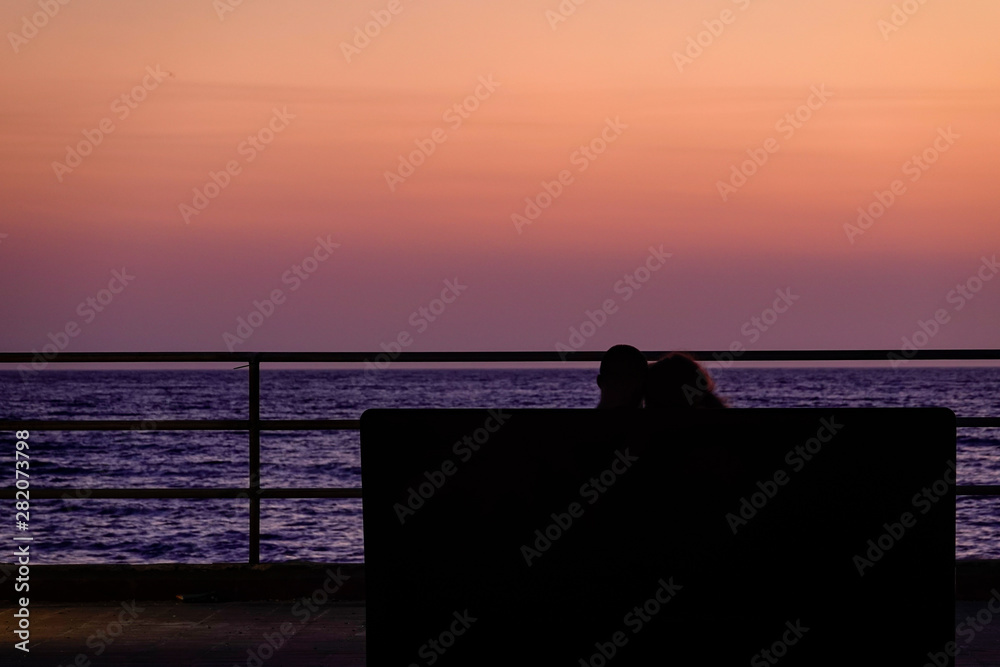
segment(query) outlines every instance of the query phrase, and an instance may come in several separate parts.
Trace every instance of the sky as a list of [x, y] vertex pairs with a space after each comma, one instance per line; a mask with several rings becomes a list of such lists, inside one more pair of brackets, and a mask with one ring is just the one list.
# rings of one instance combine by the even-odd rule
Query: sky
[[0, 351], [235, 351], [377, 351], [399, 345], [407, 350], [601, 350], [622, 341], [646, 349], [995, 348], [1000, 321], [1000, 187], [1000, 42], [995, 38], [1000, 6], [992, 0], [935, 2], [862, 0], [717, 0], [684, 3], [647, 0], [390, 1], [126, 0], [6, 0], [0, 9], [5, 44], [0, 45]]

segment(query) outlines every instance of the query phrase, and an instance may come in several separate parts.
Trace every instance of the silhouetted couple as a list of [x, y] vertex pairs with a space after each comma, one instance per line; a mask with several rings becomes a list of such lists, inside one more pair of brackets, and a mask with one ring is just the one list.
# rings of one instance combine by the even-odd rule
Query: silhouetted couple
[[602, 359], [597, 382], [602, 394], [598, 408], [638, 408], [644, 405], [648, 408], [725, 408], [727, 403], [715, 393], [714, 383], [706, 370], [691, 356], [681, 352], [671, 352], [652, 364], [648, 364], [644, 355], [636, 348], [629, 345], [615, 345], [606, 352]]

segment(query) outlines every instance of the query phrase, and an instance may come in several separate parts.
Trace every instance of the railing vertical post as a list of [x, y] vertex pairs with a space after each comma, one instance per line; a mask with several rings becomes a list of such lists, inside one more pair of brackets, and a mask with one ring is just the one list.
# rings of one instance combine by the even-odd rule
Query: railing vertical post
[[249, 565], [257, 565], [260, 561], [260, 362], [256, 354], [249, 362], [249, 458], [250, 490]]

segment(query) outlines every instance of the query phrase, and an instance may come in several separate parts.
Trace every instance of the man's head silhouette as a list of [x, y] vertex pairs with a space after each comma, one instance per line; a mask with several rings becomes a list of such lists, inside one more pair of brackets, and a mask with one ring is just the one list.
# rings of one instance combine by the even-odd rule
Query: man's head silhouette
[[640, 408], [644, 392], [647, 370], [647, 362], [644, 355], [636, 348], [629, 345], [614, 345], [603, 356], [597, 381], [601, 391], [601, 397], [598, 408]]

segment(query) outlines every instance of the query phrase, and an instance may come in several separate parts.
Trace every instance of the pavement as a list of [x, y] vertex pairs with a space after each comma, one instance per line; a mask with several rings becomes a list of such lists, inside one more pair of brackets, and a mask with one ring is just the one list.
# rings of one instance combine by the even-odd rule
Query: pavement
[[[0, 608], [0, 634], [5, 638], [0, 650], [0, 664], [45, 665], [49, 667], [93, 667], [127, 665], [145, 667], [205, 666], [248, 667], [360, 667], [365, 665], [365, 627], [366, 609], [363, 603], [332, 602], [308, 606], [293, 601], [188, 603], [179, 601], [129, 601], [100, 603], [37, 603], [30, 606], [30, 637], [27, 654], [13, 648], [16, 608], [8, 604]], [[958, 667], [1000, 667], [1000, 622], [995, 622], [984, 601], [957, 601], [955, 606], [956, 638], [960, 650], [954, 664]]]

